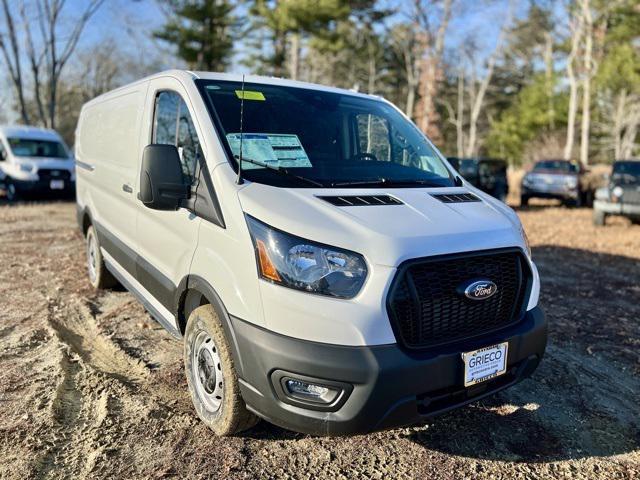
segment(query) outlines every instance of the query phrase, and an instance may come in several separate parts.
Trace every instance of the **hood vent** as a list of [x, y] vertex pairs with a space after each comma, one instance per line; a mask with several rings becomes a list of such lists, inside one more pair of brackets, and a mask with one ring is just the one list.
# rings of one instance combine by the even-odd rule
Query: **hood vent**
[[351, 206], [371, 206], [394, 205], [401, 205], [404, 203], [396, 198], [388, 195], [361, 195], [359, 196], [319, 196], [319, 198], [328, 202], [336, 206], [344, 207]]
[[481, 199], [475, 195], [470, 193], [459, 193], [455, 194], [431, 194], [431, 196], [439, 200], [444, 203], [460, 203], [481, 202]]

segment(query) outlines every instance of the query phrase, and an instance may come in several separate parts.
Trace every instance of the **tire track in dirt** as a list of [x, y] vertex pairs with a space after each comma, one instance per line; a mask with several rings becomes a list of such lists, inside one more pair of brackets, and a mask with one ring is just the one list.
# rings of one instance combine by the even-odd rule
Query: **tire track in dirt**
[[75, 301], [66, 305], [57, 295], [48, 298], [47, 324], [57, 344], [59, 358], [56, 368], [60, 375], [60, 379], [51, 401], [53, 428], [45, 442], [46, 449], [34, 465], [38, 477], [46, 478], [51, 475], [75, 478], [85, 478], [91, 474], [98, 460], [103, 454], [105, 447], [101, 442], [101, 428], [107, 417], [112, 417], [116, 423], [120, 408], [115, 408], [115, 398], [121, 388], [136, 390], [139, 384], [147, 379], [149, 371], [142, 361], [130, 356], [102, 332], [96, 319], [100, 312], [85, 301]]
[[59, 458], [64, 450], [69, 446], [71, 434], [77, 428], [81, 411], [84, 401], [81, 393], [76, 384], [81, 367], [78, 363], [71, 360], [69, 352], [63, 349], [60, 353], [59, 368], [62, 374], [62, 379], [55, 391], [51, 405], [52, 417], [55, 423], [55, 428], [52, 441], [47, 442], [48, 446], [42, 457], [36, 460], [36, 468], [38, 475], [44, 478], [58, 466]]
[[[50, 316], [49, 323], [56, 333], [61, 342], [67, 345], [74, 352], [91, 368], [119, 381], [126, 386], [131, 387], [145, 380], [149, 374], [149, 370], [142, 361], [129, 355], [101, 331], [96, 320], [94, 313], [88, 303], [77, 301], [66, 308], [58, 309]], [[57, 306], [54, 301], [50, 306], [50, 311]], [[58, 310], [63, 314], [55, 314]], [[106, 312], [105, 317], [111, 314]]]

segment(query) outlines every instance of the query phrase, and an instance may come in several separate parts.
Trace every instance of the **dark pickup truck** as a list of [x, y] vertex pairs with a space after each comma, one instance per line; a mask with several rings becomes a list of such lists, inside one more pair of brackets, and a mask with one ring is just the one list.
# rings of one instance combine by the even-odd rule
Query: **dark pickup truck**
[[486, 158], [463, 158], [449, 157], [448, 160], [455, 169], [468, 181], [473, 185], [483, 191], [505, 202], [509, 190], [507, 176], [507, 163], [502, 160]]
[[640, 224], [640, 161], [636, 160], [621, 160], [615, 162], [612, 168], [612, 172], [609, 178], [608, 185], [596, 191], [596, 198], [594, 202], [593, 217], [594, 224], [600, 226], [605, 225], [607, 216], [616, 215], [623, 216], [629, 218], [633, 223]]

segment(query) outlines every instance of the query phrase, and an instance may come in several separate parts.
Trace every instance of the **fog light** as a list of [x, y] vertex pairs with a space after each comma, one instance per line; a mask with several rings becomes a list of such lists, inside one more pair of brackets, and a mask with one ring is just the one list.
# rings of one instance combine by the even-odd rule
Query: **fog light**
[[286, 389], [285, 393], [289, 396], [297, 399], [315, 402], [329, 404], [335, 400], [340, 392], [341, 391], [327, 386], [315, 384], [296, 379], [289, 378], [284, 381]]

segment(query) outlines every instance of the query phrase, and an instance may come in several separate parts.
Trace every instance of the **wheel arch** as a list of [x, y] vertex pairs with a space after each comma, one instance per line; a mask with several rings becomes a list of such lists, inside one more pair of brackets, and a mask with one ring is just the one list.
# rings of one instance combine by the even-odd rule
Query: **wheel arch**
[[77, 204], [77, 210], [76, 212], [78, 225], [82, 233], [85, 237], [90, 226], [93, 225], [93, 218], [90, 210], [88, 207], [84, 207], [84, 208]]
[[181, 281], [178, 287], [175, 304], [176, 320], [180, 333], [184, 336], [185, 331], [188, 319], [191, 312], [200, 306], [207, 305], [211, 305], [220, 320], [232, 350], [233, 358], [240, 377], [243, 377], [243, 364], [236, 337], [230, 317], [222, 301], [216, 291], [211, 284], [201, 277], [196, 275], [187, 275]]

